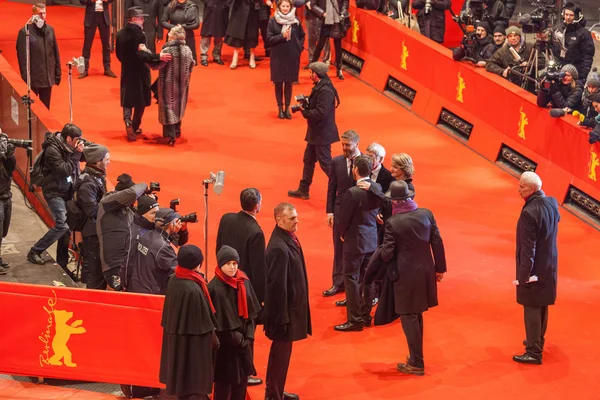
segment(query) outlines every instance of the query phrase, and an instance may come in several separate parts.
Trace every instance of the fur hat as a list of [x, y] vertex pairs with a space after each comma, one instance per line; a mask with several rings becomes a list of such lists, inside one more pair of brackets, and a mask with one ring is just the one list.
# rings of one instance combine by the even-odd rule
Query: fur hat
[[183, 246], [179, 249], [177, 257], [178, 265], [183, 268], [192, 270], [201, 265], [204, 259], [201, 249], [194, 245], [188, 244]]
[[567, 73], [571, 74], [572, 78], [575, 80], [579, 79], [579, 74], [575, 66], [574, 66], [570, 64], [566, 64], [561, 68], [561, 72]]
[[322, 62], [314, 62], [309, 64], [309, 69], [313, 71], [319, 78], [322, 78], [326, 76], [329, 69], [328, 65]]
[[218, 251], [217, 256], [218, 266], [221, 267], [230, 261], [235, 261], [239, 263], [240, 260], [238, 252], [233, 248], [227, 245], [223, 245]]
[[83, 154], [87, 163], [93, 164], [102, 161], [108, 152], [109, 152], [107, 147], [93, 143], [95, 144], [90, 144], [84, 147]]
[[131, 176], [127, 174], [122, 174], [118, 176], [117, 181], [118, 182], [114, 190], [119, 191], [127, 189], [135, 185], [135, 184], [132, 180]]

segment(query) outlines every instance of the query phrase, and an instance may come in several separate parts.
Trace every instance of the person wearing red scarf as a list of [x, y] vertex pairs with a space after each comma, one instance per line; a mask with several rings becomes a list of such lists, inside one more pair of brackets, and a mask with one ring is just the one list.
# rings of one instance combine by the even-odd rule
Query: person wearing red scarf
[[235, 249], [224, 244], [218, 251], [217, 256], [218, 265], [215, 270], [215, 277], [210, 281], [208, 288], [215, 310], [215, 314], [218, 324], [217, 335], [221, 344], [216, 356], [215, 371], [214, 400], [245, 400], [248, 383], [248, 376], [257, 374], [253, 364], [252, 344], [254, 340], [255, 320], [261, 307], [248, 277], [243, 271], [239, 270], [239, 254]]

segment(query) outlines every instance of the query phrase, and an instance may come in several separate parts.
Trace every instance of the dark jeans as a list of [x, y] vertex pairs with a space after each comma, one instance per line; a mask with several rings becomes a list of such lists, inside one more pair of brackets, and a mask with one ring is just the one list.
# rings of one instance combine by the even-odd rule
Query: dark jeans
[[246, 395], [248, 383], [247, 380], [238, 385], [233, 385], [228, 383], [220, 382], [214, 382], [214, 389], [213, 400], [246, 400]]
[[88, 71], [89, 67], [89, 61], [93, 42], [96, 30], [100, 30], [100, 36], [102, 45], [103, 65], [105, 71], [110, 70], [110, 27], [105, 22], [103, 13], [99, 12], [95, 12], [95, 18], [92, 22], [92, 26], [84, 28], [84, 43], [82, 52], [85, 62], [85, 70]]
[[42, 103], [46, 106], [48, 110], [50, 110], [50, 106], [52, 87], [42, 88], [36, 88], [32, 87], [31, 89], [38, 97]]
[[[0, 225], [2, 228], [2, 236], [0, 239], [0, 247], [2, 243], [2, 238], [6, 237], [8, 232], [11, 220], [12, 210], [12, 201], [9, 197], [9, 199], [0, 200]], [[1, 259], [1, 253], [0, 255], [0, 261]]]
[[[319, 41], [314, 51], [311, 61], [312, 62], [318, 61], [320, 55], [325, 43], [329, 41], [332, 25], [326, 25], [324, 24], [321, 29]], [[335, 64], [338, 69], [340, 69], [342, 64], [342, 39], [337, 39], [333, 38], [335, 53]]]
[[145, 109], [145, 105], [140, 107], [136, 107], [132, 108], [127, 107], [123, 107], [123, 117], [126, 124], [130, 122], [134, 131], [140, 128]]
[[400, 315], [401, 324], [405, 334], [410, 354], [408, 364], [414, 367], [420, 368], [424, 368], [423, 349], [423, 317], [421, 312], [417, 314], [406, 314]]
[[367, 323], [371, 321], [371, 316], [373, 293], [373, 285], [364, 285], [364, 279], [366, 268], [373, 253], [359, 254], [343, 253], [343, 264], [344, 282], [347, 304], [347, 315], [348, 321], [357, 324]]
[[266, 389], [265, 400], [284, 400], [283, 394], [292, 351], [292, 346], [293, 342], [289, 341], [284, 341], [274, 340], [271, 345], [268, 361], [266, 377]]
[[45, 198], [46, 202], [55, 221], [55, 226], [50, 229], [32, 248], [35, 253], [40, 254], [43, 252], [54, 243], [57, 242], [57, 256], [56, 260], [58, 264], [65, 268], [68, 263], [68, 248], [70, 237], [70, 233], [68, 225], [66, 223], [66, 200], [60, 197]]
[[299, 190], [308, 194], [314, 175], [315, 165], [318, 160], [322, 170], [329, 176], [332, 162], [331, 151], [331, 145], [315, 145], [307, 143], [303, 160], [304, 165], [302, 178], [300, 182]]
[[[291, 102], [293, 82], [275, 82], [275, 94], [278, 107], [284, 104], [286, 107], [290, 105]], [[284, 102], [285, 99], [285, 104]]]
[[86, 288], [89, 289], [105, 290], [107, 285], [103, 274], [100, 256], [100, 248], [98, 236], [92, 236], [83, 238], [83, 243], [84, 257], [87, 261], [87, 273]]
[[526, 340], [527, 344], [526, 349], [526, 353], [532, 357], [538, 359], [542, 360], [542, 354], [545, 341], [545, 335], [547, 327], [548, 317], [548, 306], [538, 307], [534, 307], [524, 306], [524, 314], [526, 334]]

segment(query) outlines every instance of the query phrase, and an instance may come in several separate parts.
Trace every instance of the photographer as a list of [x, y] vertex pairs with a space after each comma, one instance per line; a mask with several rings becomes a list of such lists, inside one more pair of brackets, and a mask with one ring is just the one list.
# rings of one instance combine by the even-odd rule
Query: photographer
[[484, 22], [478, 22], [475, 33], [476, 34], [474, 44], [466, 35], [460, 47], [453, 50], [453, 60], [458, 61], [468, 58], [468, 60], [473, 62], [478, 67], [486, 67], [486, 60], [490, 59], [496, 50], [492, 37], [489, 34], [490, 28], [488, 23]]
[[[12, 211], [12, 194], [11, 190], [12, 174], [16, 168], [15, 146], [8, 143], [8, 136], [0, 130], [0, 227], [2, 227], [2, 235], [0, 238], [0, 247], [3, 239], [7, 235], [10, 224]], [[10, 266], [2, 260], [0, 252], [0, 275], [4, 275], [7, 273], [6, 269]]]
[[416, 11], [418, 9], [417, 18], [421, 34], [438, 43], [443, 44], [445, 32], [445, 12], [451, 8], [451, 0], [414, 0], [412, 6]]
[[41, 185], [44, 198], [55, 221], [55, 225], [32, 247], [27, 255], [28, 262], [44, 266], [45, 261], [41, 257], [41, 253], [58, 240], [56, 261], [61, 267], [66, 268], [69, 258], [68, 248], [70, 239], [69, 228], [66, 222], [66, 202], [72, 198], [74, 191], [74, 186], [77, 182], [80, 172], [79, 164], [84, 147], [84, 142], [81, 138], [82, 132], [75, 124], [67, 123], [60, 132], [53, 133], [47, 132], [42, 148], [42, 166], [43, 180]]
[[[30, 73], [31, 89], [45, 106], [50, 109], [51, 94], [53, 85], [59, 85], [61, 81], [61, 73], [60, 58], [54, 29], [46, 23], [46, 7], [43, 3], [38, 3], [33, 6], [32, 11], [33, 15], [29, 22], [30, 46]], [[26, 32], [24, 27], [18, 33], [16, 49], [19, 63], [19, 67], [22, 79], [27, 83]]]
[[525, 42], [521, 29], [515, 26], [511, 26], [506, 30], [507, 36], [507, 43], [495, 52], [491, 59], [489, 59], [486, 65], [486, 70], [501, 76], [518, 85], [521, 85], [521, 77], [511, 73], [511, 67], [518, 67], [523, 68], [527, 66], [527, 60], [531, 53], [532, 49], [532, 45]]
[[560, 53], [554, 55], [558, 56], [562, 65], [569, 64], [574, 65], [583, 81], [587, 77], [591, 69], [595, 52], [594, 42], [590, 32], [585, 28], [586, 22], [584, 18], [580, 7], [571, 2], [566, 2], [561, 14], [564, 19], [554, 30], [553, 35], [560, 44]]
[[593, 129], [596, 125], [595, 119], [598, 114], [594, 106], [593, 102], [600, 103], [600, 75], [593, 71], [588, 78], [586, 86], [582, 98], [582, 102], [580, 111], [583, 116], [583, 121], [578, 122], [579, 125]]
[[313, 178], [315, 166], [317, 159], [323, 171], [329, 176], [332, 161], [331, 152], [331, 144], [339, 141], [339, 134], [335, 119], [335, 111], [340, 103], [338, 94], [327, 74], [328, 65], [321, 62], [314, 62], [308, 65], [311, 71], [310, 76], [314, 86], [308, 99], [308, 104], [299, 104], [302, 114], [307, 121], [308, 126], [305, 138], [306, 144], [303, 161], [304, 165], [302, 178], [298, 189], [288, 191], [288, 196], [303, 199], [309, 199], [309, 191]]
[[563, 109], [566, 113], [570, 113], [574, 110], [579, 109], [581, 102], [583, 90], [583, 84], [577, 80], [579, 76], [577, 70], [573, 65], [567, 64], [562, 67], [558, 78], [550, 80], [548, 74], [544, 77], [541, 83], [541, 88], [537, 97], [537, 105], [540, 107], [546, 107], [550, 103], [552, 108], [556, 108]]
[[504, 28], [502, 27], [496, 27], [493, 32], [494, 52], [494, 53], [502, 47], [506, 42], [506, 32]]

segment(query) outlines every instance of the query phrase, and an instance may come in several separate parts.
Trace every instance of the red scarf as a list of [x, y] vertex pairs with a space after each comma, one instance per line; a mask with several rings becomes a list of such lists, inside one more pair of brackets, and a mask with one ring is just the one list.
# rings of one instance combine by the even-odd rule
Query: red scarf
[[238, 291], [237, 298], [238, 296], [238, 315], [243, 317], [247, 319], [249, 315], [247, 300], [247, 295], [245, 286], [244, 281], [249, 279], [247, 275], [242, 271], [238, 269], [236, 276], [232, 277], [227, 276], [221, 269], [220, 267], [216, 267], [215, 271], [215, 275], [219, 280], [228, 285], [232, 287]]
[[215, 309], [208, 291], [207, 282], [205, 278], [199, 273], [193, 270], [188, 269], [178, 266], [177, 266], [175, 270], [175, 274], [178, 278], [190, 280], [196, 282], [201, 288], [210, 306], [212, 312], [215, 313]]

